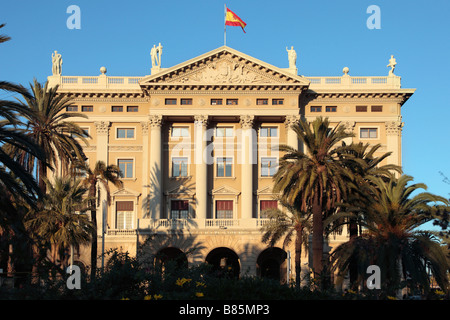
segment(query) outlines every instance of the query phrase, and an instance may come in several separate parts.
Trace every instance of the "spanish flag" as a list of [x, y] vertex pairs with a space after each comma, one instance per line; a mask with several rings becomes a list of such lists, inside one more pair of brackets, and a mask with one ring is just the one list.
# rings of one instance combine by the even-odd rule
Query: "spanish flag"
[[232, 26], [240, 26], [242, 29], [244, 33], [246, 33], [244, 29], [246, 25], [246, 23], [241, 19], [232, 11], [228, 8], [226, 8], [226, 12], [225, 25]]

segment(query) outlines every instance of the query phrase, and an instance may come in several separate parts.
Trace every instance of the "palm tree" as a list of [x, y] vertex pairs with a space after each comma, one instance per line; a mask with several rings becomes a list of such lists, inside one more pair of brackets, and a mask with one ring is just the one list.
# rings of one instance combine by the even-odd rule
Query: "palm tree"
[[97, 201], [97, 185], [98, 183], [102, 184], [106, 191], [108, 206], [110, 203], [110, 189], [108, 183], [110, 182], [114, 185], [119, 188], [123, 187], [123, 182], [119, 179], [122, 175], [121, 171], [117, 165], [107, 165], [102, 161], [97, 161], [93, 170], [85, 162], [77, 164], [86, 172], [86, 176], [83, 181], [83, 184], [88, 187], [88, 194], [90, 199], [89, 208], [91, 212], [91, 219], [93, 226], [91, 244], [91, 278], [95, 278], [97, 263], [97, 226], [96, 209], [98, 205]]
[[299, 286], [301, 282], [301, 261], [302, 245], [308, 247], [308, 240], [311, 229], [310, 213], [301, 212], [296, 207], [282, 202], [282, 206], [288, 210], [288, 211], [276, 209], [269, 209], [264, 211], [270, 220], [260, 229], [263, 232], [262, 241], [266, 243], [269, 242], [270, 246], [272, 246], [284, 236], [283, 248], [287, 246], [292, 241], [292, 237], [295, 237], [295, 263], [296, 285]]
[[[359, 187], [348, 196], [352, 199], [346, 199], [342, 205], [345, 206], [347, 202], [351, 200], [356, 201], [359, 196], [359, 201], [365, 201], [365, 197], [371, 193], [371, 186], [368, 177], [380, 177], [383, 179], [390, 179], [395, 173], [402, 174], [401, 167], [393, 164], [389, 164], [381, 165], [382, 161], [389, 157], [392, 152], [388, 152], [378, 156], [374, 155], [379, 151], [381, 144], [372, 145], [359, 142], [350, 144], [348, 148], [342, 148], [340, 151], [340, 156], [343, 163], [348, 169], [352, 171], [355, 179], [355, 184]], [[360, 215], [356, 214], [343, 221], [343, 223], [348, 224], [349, 236], [352, 239], [358, 236], [358, 232], [361, 228], [358, 223]], [[350, 263], [350, 283], [357, 285], [357, 269], [356, 262]], [[340, 223], [336, 223], [339, 219], [341, 215], [337, 214], [328, 218], [325, 224], [326, 226], [333, 223], [335, 227], [340, 226]], [[355, 165], [356, 162], [360, 165]]]
[[420, 189], [426, 189], [426, 185], [418, 183], [407, 186], [413, 177], [403, 175], [398, 178], [393, 177], [387, 181], [379, 177], [368, 177], [375, 187], [373, 193], [363, 201], [358, 201], [352, 206], [346, 207], [346, 213], [352, 215], [355, 211], [364, 213], [360, 222], [365, 229], [364, 233], [339, 246], [332, 254], [332, 269], [337, 270], [342, 274], [347, 272], [350, 261], [354, 260], [358, 261], [359, 280], [365, 275], [366, 269], [369, 265], [378, 265], [381, 270], [381, 282], [387, 294], [394, 295], [396, 290], [400, 288], [402, 280], [408, 280], [413, 287], [420, 287], [427, 292], [430, 288], [427, 268], [430, 269], [438, 284], [444, 291], [448, 293], [448, 281], [447, 274], [449, 267], [444, 251], [435, 237], [430, 233], [418, 231], [418, 227], [431, 220], [433, 212], [441, 207], [443, 203], [448, 208], [448, 202], [445, 198], [426, 192], [419, 193], [413, 196]]
[[88, 209], [88, 203], [89, 199], [85, 196], [88, 189], [83, 186], [80, 180], [76, 180], [69, 176], [64, 177], [55, 177], [53, 184], [45, 178], [45, 181], [48, 192], [44, 198], [44, 205], [42, 209], [31, 215], [27, 225], [34, 229], [42, 239], [46, 239], [51, 244], [51, 260], [56, 265], [59, 257], [60, 264], [63, 268], [67, 266], [68, 262], [68, 258], [62, 259], [62, 253], [66, 251], [72, 246], [76, 247], [80, 245], [89, 243], [91, 238], [93, 227], [92, 223], [84, 212]]
[[87, 117], [78, 113], [64, 112], [67, 107], [71, 105], [71, 98], [58, 93], [57, 94], [58, 86], [49, 88], [47, 81], [43, 87], [35, 78], [34, 83], [30, 85], [30, 89], [28, 93], [22, 95], [23, 101], [19, 100], [22, 110], [21, 115], [24, 119], [22, 126], [24, 127], [26, 136], [37, 144], [46, 156], [46, 162], [23, 150], [19, 150], [13, 145], [7, 145], [9, 151], [30, 173], [36, 172], [41, 191], [45, 193], [46, 185], [44, 181], [47, 176], [47, 167], [54, 168], [59, 158], [63, 168], [67, 168], [70, 163], [85, 157], [81, 146], [77, 138], [87, 144], [87, 133], [76, 124], [65, 120], [75, 117]]
[[[0, 43], [2, 43], [10, 40], [11, 38], [8, 36], [1, 34], [0, 35]], [[0, 29], [4, 27], [6, 25], [4, 24], [0, 24]]]
[[344, 166], [339, 158], [339, 150], [344, 147], [338, 145], [343, 139], [353, 136], [349, 133], [346, 133], [344, 127], [340, 125], [331, 129], [328, 119], [319, 117], [310, 124], [305, 120], [300, 121], [299, 125], [294, 127], [298, 139], [303, 142], [306, 152], [287, 146], [280, 146], [280, 150], [286, 152], [279, 162], [279, 169], [273, 178], [274, 182], [273, 192], [281, 193], [283, 201], [291, 205], [298, 204], [301, 212], [312, 211], [313, 226], [312, 237], [313, 269], [316, 275], [320, 275], [323, 270], [323, 251], [324, 237], [323, 218], [333, 212], [337, 203], [346, 198], [348, 191], [351, 186], [352, 172]]

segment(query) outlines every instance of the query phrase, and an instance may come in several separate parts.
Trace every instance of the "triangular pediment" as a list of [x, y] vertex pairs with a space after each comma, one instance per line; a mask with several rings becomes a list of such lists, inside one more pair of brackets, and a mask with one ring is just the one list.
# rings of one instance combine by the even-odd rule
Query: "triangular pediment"
[[284, 86], [306, 88], [309, 86], [309, 81], [305, 78], [290, 72], [288, 70], [279, 68], [244, 54], [228, 47], [224, 46], [170, 68], [164, 69], [157, 73], [144, 78], [138, 83], [145, 88], [170, 88], [192, 86], [251, 86], [272, 86], [277, 87]]
[[227, 186], [221, 186], [211, 191], [211, 194], [214, 195], [232, 195], [237, 196], [241, 193], [239, 191], [231, 187]]
[[142, 194], [133, 190], [131, 190], [127, 188], [122, 188], [117, 190], [116, 190], [110, 194], [114, 197], [120, 196], [125, 197], [129, 196], [130, 197], [138, 197]]

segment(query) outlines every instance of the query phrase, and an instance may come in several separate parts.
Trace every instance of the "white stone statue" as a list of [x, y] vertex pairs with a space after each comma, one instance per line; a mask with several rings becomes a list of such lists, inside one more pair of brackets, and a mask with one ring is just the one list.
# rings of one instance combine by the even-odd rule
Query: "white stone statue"
[[62, 69], [62, 59], [61, 54], [60, 54], [55, 50], [53, 54], [52, 52], [52, 74], [55, 75], [61, 75]]
[[391, 70], [389, 70], [389, 75], [393, 75], [395, 67], [397, 63], [396, 64], [396, 60], [393, 55], [391, 55], [391, 59], [389, 60], [389, 64], [386, 66], [391, 68]]
[[293, 46], [291, 46], [291, 49], [288, 49], [286, 46], [286, 51], [288, 52], [289, 68], [292, 69], [296, 69], [296, 62], [297, 56], [296, 52], [293, 48]]
[[153, 47], [150, 53], [152, 61], [152, 67], [161, 67], [161, 64], [162, 46], [160, 42], [157, 48], [155, 44]]

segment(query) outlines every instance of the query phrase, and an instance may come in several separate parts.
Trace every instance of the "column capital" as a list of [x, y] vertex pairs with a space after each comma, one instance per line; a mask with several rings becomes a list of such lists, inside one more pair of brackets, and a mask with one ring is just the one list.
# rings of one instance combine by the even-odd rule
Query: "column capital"
[[345, 132], [351, 134], [352, 134], [356, 123], [355, 121], [346, 121], [341, 124], [345, 127], [344, 128]]
[[150, 126], [150, 122], [146, 121], [147, 122], [141, 122], [142, 132], [143, 135], [148, 134], [149, 126]]
[[286, 128], [292, 128], [294, 126], [299, 124], [300, 120], [300, 115], [287, 115], [285, 119], [285, 124]]
[[195, 125], [197, 125], [201, 126], [206, 127], [208, 123], [208, 115], [194, 115], [194, 121]]
[[389, 122], [385, 122], [386, 134], [389, 135], [400, 135], [402, 131], [402, 127], [404, 126], [404, 122], [398, 121], [387, 121]]
[[149, 118], [149, 123], [152, 129], [153, 128], [160, 128], [162, 126], [163, 120], [163, 119], [162, 115], [150, 115]]
[[254, 118], [254, 116], [252, 115], [241, 115], [240, 118], [240, 122], [242, 129], [249, 129], [253, 128]]
[[95, 121], [94, 124], [96, 128], [96, 131], [98, 135], [108, 135], [109, 131], [110, 121]]

